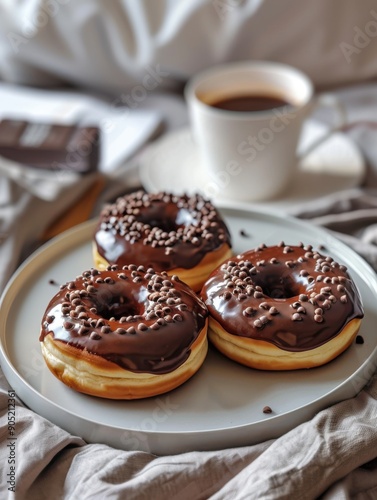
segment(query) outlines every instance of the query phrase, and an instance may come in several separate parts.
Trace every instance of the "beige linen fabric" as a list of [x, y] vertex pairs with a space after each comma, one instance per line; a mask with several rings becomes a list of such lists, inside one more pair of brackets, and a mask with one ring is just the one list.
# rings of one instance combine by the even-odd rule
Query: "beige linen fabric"
[[[356, 397], [321, 412], [309, 422], [305, 423], [278, 439], [254, 446], [209, 452], [192, 452], [174, 456], [158, 457], [144, 452], [116, 450], [104, 445], [87, 445], [79, 438], [72, 436], [21, 406], [17, 406], [17, 494], [7, 494], [5, 472], [7, 468], [2, 468], [1, 477], [2, 498], [12, 498], [33, 500], [50, 499], [144, 499], [165, 500], [170, 499], [189, 500], [210, 498], [214, 500], [267, 499], [315, 499], [333, 485], [326, 495], [326, 499], [345, 498], [338, 496], [342, 490], [364, 493], [362, 498], [372, 498], [377, 489], [377, 378]], [[0, 405], [2, 434], [6, 434], [7, 382], [1, 379]], [[3, 445], [0, 451], [0, 463], [6, 463], [7, 449]]]

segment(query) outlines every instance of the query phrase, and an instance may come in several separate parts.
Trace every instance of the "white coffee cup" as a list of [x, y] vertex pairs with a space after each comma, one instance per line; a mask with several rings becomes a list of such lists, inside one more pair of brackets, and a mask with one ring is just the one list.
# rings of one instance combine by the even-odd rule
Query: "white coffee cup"
[[[294, 177], [298, 165], [297, 148], [304, 120], [309, 116], [316, 104], [314, 97], [314, 88], [310, 79], [300, 71], [292, 67], [280, 63], [248, 61], [216, 66], [202, 72], [191, 79], [186, 86], [185, 93], [192, 128], [193, 138], [199, 149], [202, 166], [205, 171], [206, 184], [200, 187], [206, 194], [231, 200], [248, 201], [268, 200], [282, 194]], [[283, 99], [288, 104], [263, 111], [237, 111], [220, 109], [213, 104], [228, 98], [257, 95]]]

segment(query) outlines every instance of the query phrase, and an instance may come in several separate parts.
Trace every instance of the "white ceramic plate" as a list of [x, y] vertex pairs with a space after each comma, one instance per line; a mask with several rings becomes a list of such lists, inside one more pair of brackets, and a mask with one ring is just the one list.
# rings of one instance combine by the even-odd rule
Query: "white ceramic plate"
[[[365, 341], [362, 345], [354, 344], [340, 357], [326, 366], [306, 371], [277, 373], [257, 371], [238, 365], [212, 350], [199, 372], [184, 385], [165, 395], [140, 401], [111, 401], [80, 394], [66, 387], [49, 372], [42, 358], [38, 339], [41, 318], [48, 302], [59, 287], [51, 282], [64, 283], [92, 266], [91, 253], [91, 239], [94, 223], [90, 222], [78, 226], [56, 238], [33, 255], [14, 275], [3, 295], [0, 307], [0, 343], [1, 363], [6, 377], [21, 399], [33, 410], [72, 433], [81, 436], [89, 442], [102, 442], [118, 448], [150, 451], [159, 454], [170, 454], [193, 450], [208, 450], [250, 444], [279, 436], [311, 417], [320, 410], [338, 401], [354, 396], [364, 385], [373, 372], [377, 356], [375, 325], [377, 321], [377, 276], [364, 261], [349, 248], [322, 230], [296, 220], [241, 208], [221, 208], [232, 233], [236, 253], [252, 248], [260, 243], [275, 244], [282, 240], [289, 244], [296, 244], [300, 241], [316, 246], [324, 244], [329, 253], [348, 267], [361, 292], [365, 308], [365, 315], [360, 332]], [[274, 411], [270, 414], [263, 414], [264, 405], [269, 405]], [[241, 236], [242, 229], [249, 237]]]
[[[362, 182], [365, 172], [365, 162], [360, 152], [354, 143], [345, 135], [338, 132], [330, 135], [325, 126], [313, 120], [305, 122], [298, 150], [300, 155], [321, 138], [327, 136], [325, 140], [299, 162], [297, 174], [289, 188], [278, 198], [257, 204], [259, 208], [289, 209], [306, 202], [346, 189], [356, 187]], [[166, 135], [149, 146], [139, 160], [139, 174], [142, 185], [148, 191], [167, 191], [178, 193], [184, 191], [189, 193], [200, 192], [216, 202], [222, 202], [221, 190], [214, 190], [213, 183], [208, 177], [201, 163], [199, 152], [193, 140], [189, 128], [184, 128]]]

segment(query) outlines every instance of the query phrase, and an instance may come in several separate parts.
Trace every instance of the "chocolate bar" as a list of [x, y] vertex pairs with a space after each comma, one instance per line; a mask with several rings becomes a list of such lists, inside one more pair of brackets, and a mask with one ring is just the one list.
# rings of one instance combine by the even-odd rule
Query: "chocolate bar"
[[100, 144], [100, 129], [94, 126], [84, 126], [68, 125], [5, 119], [0, 122], [0, 156], [31, 167], [50, 170], [69, 170], [85, 174], [98, 170]]

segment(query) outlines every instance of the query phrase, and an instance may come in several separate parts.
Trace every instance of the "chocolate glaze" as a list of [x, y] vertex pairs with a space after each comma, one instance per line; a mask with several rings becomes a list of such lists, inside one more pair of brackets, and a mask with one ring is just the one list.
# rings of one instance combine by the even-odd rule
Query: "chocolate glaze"
[[130, 371], [160, 374], [173, 371], [186, 361], [190, 354], [190, 348], [205, 325], [208, 312], [203, 302], [196, 296], [192, 290], [175, 276], [168, 277], [166, 273], [157, 273], [151, 268], [146, 270], [142, 266], [130, 265], [121, 269], [111, 265], [111, 270], [101, 271], [93, 269], [86, 271], [74, 281], [67, 282], [51, 300], [43, 316], [40, 337], [41, 343], [49, 333], [58, 342], [65, 342], [111, 361]]
[[190, 269], [198, 265], [206, 254], [219, 248], [224, 244], [231, 246], [230, 234], [220, 215], [212, 204], [199, 195], [189, 196], [177, 196], [165, 193], [147, 194], [141, 191], [116, 199], [114, 204], [106, 205], [100, 215], [94, 236], [95, 245], [100, 255], [109, 263], [121, 266], [131, 263], [154, 267], [158, 271], [180, 268]]
[[268, 247], [262, 245], [256, 249], [246, 252], [228, 260], [212, 273], [203, 288], [202, 295], [211, 315], [225, 330], [231, 334], [269, 342], [286, 351], [304, 351], [318, 347], [337, 335], [350, 320], [363, 317], [363, 309], [361, 299], [355, 284], [347, 272], [346, 267], [335, 262], [331, 257], [322, 255], [308, 246], [287, 246], [282, 242], [279, 246]]

